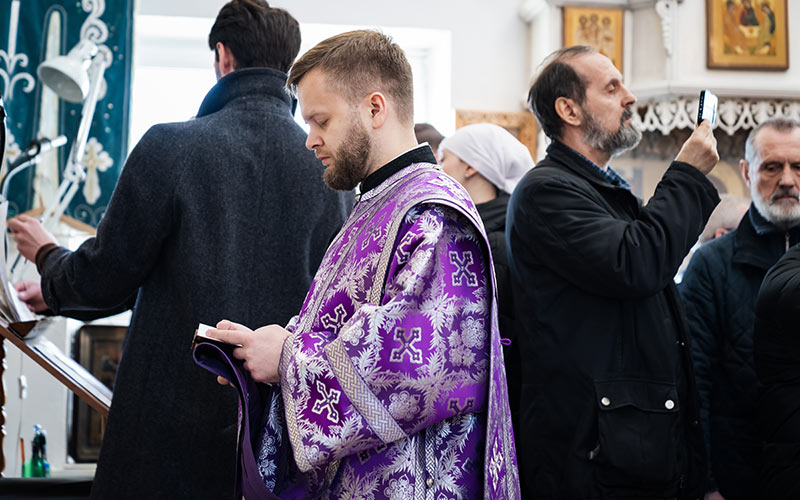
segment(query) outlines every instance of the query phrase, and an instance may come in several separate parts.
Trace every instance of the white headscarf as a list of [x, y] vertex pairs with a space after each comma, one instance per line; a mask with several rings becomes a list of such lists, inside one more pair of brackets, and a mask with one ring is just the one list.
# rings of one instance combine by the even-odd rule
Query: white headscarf
[[439, 145], [439, 153], [446, 149], [453, 153], [464, 162], [476, 170], [498, 188], [508, 193], [512, 192], [518, 182], [527, 171], [534, 166], [534, 162], [528, 149], [508, 131], [497, 125], [486, 123], [479, 123], [465, 126], [459, 129], [451, 136], [445, 138]]

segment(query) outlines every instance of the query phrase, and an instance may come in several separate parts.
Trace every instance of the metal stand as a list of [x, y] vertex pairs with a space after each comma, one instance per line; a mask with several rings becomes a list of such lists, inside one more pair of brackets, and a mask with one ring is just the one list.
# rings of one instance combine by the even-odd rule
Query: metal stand
[[[83, 104], [79, 128], [71, 149], [63, 175], [63, 179], [60, 185], [56, 196], [50, 204], [46, 206], [43, 214], [42, 225], [48, 231], [52, 232], [56, 224], [77, 192], [86, 175], [82, 162], [95, 109], [106, 65], [102, 53], [98, 53], [92, 60], [89, 70], [90, 87], [89, 92]], [[18, 255], [9, 272], [11, 282], [18, 282], [24, 274], [28, 261]]]

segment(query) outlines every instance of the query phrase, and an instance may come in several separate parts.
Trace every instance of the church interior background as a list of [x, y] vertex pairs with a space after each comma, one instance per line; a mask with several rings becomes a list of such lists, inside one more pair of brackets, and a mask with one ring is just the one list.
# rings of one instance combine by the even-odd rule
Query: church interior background
[[[415, 122], [430, 122], [446, 136], [465, 123], [491, 121], [506, 127], [528, 146], [537, 160], [543, 157], [547, 143], [524, 104], [530, 82], [544, 56], [566, 44], [589, 43], [610, 57], [623, 73], [626, 84], [638, 98], [635, 118], [645, 133], [640, 146], [611, 162], [630, 182], [635, 193], [645, 201], [694, 125], [699, 90], [710, 89], [720, 97], [716, 134], [721, 160], [711, 177], [720, 192], [749, 195], [737, 168], [748, 132], [759, 123], [772, 116], [800, 117], [800, 37], [789, 35], [800, 26], [800, 5], [784, 0], [766, 0], [767, 7], [748, 11], [736, 0], [737, 13], [727, 12], [725, 0], [497, 0], [490, 5], [479, 0], [408, 1], [378, 4], [364, 0], [274, 0], [271, 5], [287, 9], [300, 21], [303, 38], [301, 53], [328, 36], [357, 27], [378, 28], [392, 36], [408, 53], [415, 79]], [[82, 106], [62, 101], [37, 79], [37, 66], [51, 56], [64, 54], [80, 40], [92, 40], [105, 58], [105, 68], [84, 154], [86, 177], [64, 214], [76, 223], [63, 227], [62, 242], [73, 248], [97, 226], [128, 152], [148, 128], [156, 123], [190, 119], [215, 81], [206, 37], [223, 0], [72, 0], [0, 0], [0, 91], [8, 113], [6, 154], [0, 177], [33, 140], [66, 135], [68, 145], [41, 156], [35, 167], [15, 177], [8, 190], [9, 216], [49, 206], [63, 178], [70, 142], [75, 138]], [[48, 456], [54, 476], [91, 476], [103, 422], [87, 408], [80, 411], [66, 389], [7, 342], [0, 353], [4, 365], [2, 473], [6, 477], [20, 477], [20, 438], [30, 441], [33, 423], [47, 428]], [[74, 356], [86, 342], [97, 347], [99, 377], [113, 376], [114, 354], [108, 345], [118, 345], [124, 332], [125, 316], [86, 327], [74, 321], [55, 320], [47, 332], [49, 339]], [[35, 278], [35, 268], [24, 276]], [[28, 389], [20, 389], [23, 376]]]

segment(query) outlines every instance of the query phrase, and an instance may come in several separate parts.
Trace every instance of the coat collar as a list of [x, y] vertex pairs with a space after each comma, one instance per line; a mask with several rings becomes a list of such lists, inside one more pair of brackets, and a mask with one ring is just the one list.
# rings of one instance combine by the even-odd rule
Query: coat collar
[[[599, 167], [585, 157], [566, 145], [554, 139], [547, 149], [547, 154], [550, 158], [591, 183], [613, 189], [618, 188], [629, 190], [626, 186], [627, 182], [614, 171], [612, 175], [604, 175]], [[610, 177], [617, 177], [624, 185], [616, 186], [609, 181]]]
[[787, 239], [789, 247], [800, 242], [800, 224], [786, 231], [785, 231], [767, 221], [758, 211], [753, 203], [735, 231], [732, 261], [736, 263], [754, 266], [766, 270], [773, 266], [786, 251]]
[[236, 70], [220, 79], [204, 98], [196, 117], [206, 116], [218, 111], [231, 101], [239, 97], [260, 94], [273, 98], [294, 110], [294, 101], [285, 89], [287, 75], [279, 71], [267, 68], [247, 68]]
[[375, 188], [397, 172], [410, 165], [417, 163], [429, 163], [435, 165], [437, 164], [436, 159], [429, 145], [423, 144], [409, 150], [395, 158], [366, 177], [357, 187], [357, 196], [360, 196]]

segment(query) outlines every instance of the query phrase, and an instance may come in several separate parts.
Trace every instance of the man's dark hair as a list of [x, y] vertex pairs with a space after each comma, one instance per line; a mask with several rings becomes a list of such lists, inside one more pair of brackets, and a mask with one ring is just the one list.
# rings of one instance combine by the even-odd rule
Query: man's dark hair
[[421, 144], [427, 142], [435, 152], [438, 149], [439, 145], [444, 138], [444, 136], [436, 129], [431, 125], [427, 123], [418, 123], [414, 125], [414, 130], [417, 141]]
[[215, 51], [216, 60], [220, 59], [215, 47], [219, 41], [230, 50], [235, 60], [235, 69], [255, 67], [264, 67], [278, 70], [287, 73], [299, 51], [301, 42], [299, 24], [295, 18], [285, 10], [277, 8], [271, 8], [265, 0], [232, 0], [222, 7], [209, 34], [208, 41], [210, 49]]
[[544, 133], [552, 139], [561, 139], [563, 123], [555, 108], [555, 102], [560, 97], [570, 98], [575, 101], [578, 105], [582, 105], [585, 99], [586, 83], [570, 64], [570, 60], [583, 55], [597, 53], [593, 47], [580, 45], [563, 48], [553, 53], [545, 59], [543, 68], [533, 83], [528, 95], [528, 106], [536, 117]]

